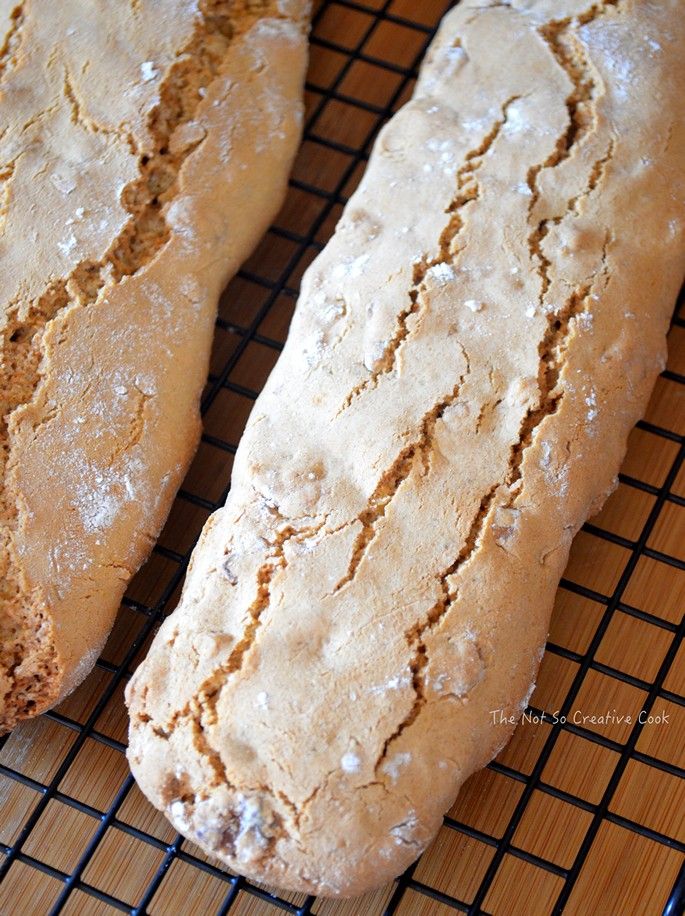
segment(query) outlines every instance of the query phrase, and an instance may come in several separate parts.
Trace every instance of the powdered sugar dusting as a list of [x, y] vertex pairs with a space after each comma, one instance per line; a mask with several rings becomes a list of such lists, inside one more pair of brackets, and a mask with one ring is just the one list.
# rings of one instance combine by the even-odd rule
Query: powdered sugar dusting
[[623, 27], [607, 21], [602, 29], [593, 29], [586, 27], [581, 28], [583, 41], [590, 48], [591, 56], [601, 59], [603, 66], [610, 70], [611, 78], [609, 86], [616, 98], [622, 101], [629, 99], [637, 75], [635, 61], [626, 51]]
[[430, 267], [426, 272], [426, 276], [436, 281], [438, 285], [443, 286], [455, 279], [455, 272], [451, 265], [443, 262], [441, 262]]
[[564, 498], [568, 494], [569, 480], [569, 467], [567, 462], [563, 463], [557, 463], [554, 458], [553, 451], [554, 445], [548, 440], [542, 440], [541, 445], [541, 456], [539, 462], [540, 467], [544, 472], [545, 478], [548, 484], [555, 490], [560, 497]]
[[57, 242], [57, 246], [62, 255], [66, 256], [76, 248], [77, 242], [76, 237], [72, 231], [64, 240]]
[[84, 528], [88, 532], [94, 532], [111, 526], [121, 505], [121, 498], [109, 489], [98, 492], [92, 492], [89, 485], [85, 482], [77, 491], [75, 500]]
[[72, 177], [63, 175], [57, 172], [55, 172], [50, 175], [50, 182], [63, 194], [67, 195], [73, 192], [76, 187], [76, 183]]
[[341, 758], [340, 763], [342, 771], [349, 774], [358, 773], [361, 768], [361, 760], [358, 755], [352, 752], [346, 752]]
[[368, 692], [372, 694], [382, 694], [389, 690], [397, 690], [408, 686], [411, 682], [410, 674], [394, 675], [384, 683], [379, 685], [374, 685], [368, 688]]
[[592, 427], [598, 415], [596, 392], [592, 387], [589, 394], [585, 398], [585, 403], [588, 408], [586, 415], [587, 422], [590, 429], [590, 433], [594, 434]]
[[397, 753], [389, 760], [384, 763], [382, 767], [383, 772], [387, 773], [393, 782], [397, 781], [400, 775], [401, 768], [406, 766], [412, 761], [412, 756], [410, 752]]
[[154, 61], [145, 61], [140, 66], [141, 77], [144, 82], [149, 82], [155, 79], [158, 75], [158, 71], [153, 62]]
[[344, 278], [355, 279], [362, 276], [364, 269], [370, 258], [370, 253], [356, 257], [348, 257], [334, 267], [331, 272], [331, 278], [338, 280]]

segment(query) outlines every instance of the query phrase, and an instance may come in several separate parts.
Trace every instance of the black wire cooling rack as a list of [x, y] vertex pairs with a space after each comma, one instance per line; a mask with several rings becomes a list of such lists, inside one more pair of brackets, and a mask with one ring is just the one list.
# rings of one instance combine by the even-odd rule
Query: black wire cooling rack
[[[643, 726], [637, 723], [622, 741], [572, 723], [548, 725], [535, 762], [525, 771], [495, 760], [488, 769], [520, 786], [517, 798], [497, 836], [447, 815], [444, 829], [490, 849], [488, 865], [471, 880], [469, 899], [460, 899], [421, 875], [421, 864], [410, 867], [385, 894], [335, 908], [313, 897], [277, 895], [213, 864], [180, 836], [171, 839], [124, 816], [135, 782], [120, 763], [106, 806], [98, 807], [68, 789], [84, 748], [95, 743], [116, 756], [125, 754], [124, 734], [115, 737], [103, 723], [108, 708], [121, 706], [121, 689], [164, 614], [173, 608], [195, 538], [206, 515], [223, 503], [239, 433], [269, 367], [280, 352], [302, 272], [327, 239], [363, 167], [378, 129], [409, 95], [419, 63], [449, 3], [402, 0], [326, 0], [315, 8], [304, 142], [291, 184], [288, 204], [262, 246], [223, 295], [211, 371], [203, 400], [205, 431], [200, 449], [202, 473], [192, 469], [173, 511], [192, 513], [184, 543], [170, 547], [161, 538], [151, 560], [155, 585], [142, 601], [136, 594], [135, 580], [124, 603], [118, 652], [101, 657], [92, 676], [98, 683], [82, 717], [55, 710], [43, 717], [71, 740], [40, 778], [0, 758], [0, 779], [21, 785], [30, 798], [11, 843], [0, 843], [0, 879], [9, 890], [0, 900], [1, 914], [49, 913], [267, 913], [278, 909], [297, 914], [337, 912], [362, 916], [401, 913], [487, 912], [487, 898], [504, 862], [512, 857], [558, 880], [551, 904], [542, 910], [531, 897], [528, 914], [564, 911], [602, 828], [611, 823], [652, 844], [685, 856], [685, 842], [613, 810], [612, 801], [628, 765], [641, 764], [678, 781], [685, 777], [683, 768], [638, 748]], [[561, 589], [593, 602], [599, 609], [592, 635], [581, 651], [550, 641], [546, 653], [574, 664], [559, 711], [562, 715], [574, 708], [592, 673], [641, 690], [643, 710], [650, 712], [659, 701], [685, 707], [683, 694], [665, 686], [683, 639], [685, 621], [681, 612], [665, 616], [630, 604], [629, 586], [639, 564], [646, 558], [682, 573], [684, 559], [649, 545], [664, 516], [685, 505], [676, 485], [685, 447], [683, 434], [646, 420], [637, 426], [653, 443], [668, 442], [668, 463], [658, 484], [624, 472], [620, 483], [652, 500], [640, 531], [630, 538], [589, 523], [586, 534], [623, 549], [625, 560], [609, 594], [564, 578]], [[518, 831], [539, 793], [584, 811], [586, 826], [569, 865], [562, 865], [517, 843]], [[595, 800], [545, 782], [545, 769], [563, 735], [574, 735], [612, 752], [613, 767]], [[607, 663], [597, 651], [618, 616], [656, 627], [665, 641], [661, 664], [647, 679]], [[60, 844], [59, 826], [71, 810], [91, 825], [70, 869], [56, 866], [33, 840], [49, 817], [54, 843]], [[51, 890], [38, 902], [13, 895], [10, 888], [19, 868], [47, 876]], [[120, 897], [123, 876], [146, 847], [157, 856], [134, 900]], [[108, 858], [112, 834], [131, 840], [127, 859], [109, 862], [111, 877], [105, 882], [90, 877], [94, 861]], [[667, 901], [656, 899], [650, 912], [677, 916], [685, 907], [685, 870], [681, 867]], [[192, 888], [203, 878], [213, 879], [213, 902], [194, 906]], [[184, 897], [165, 890], [171, 874], [182, 865], [187, 872]], [[682, 402], [684, 375], [665, 370], [662, 379]], [[362, 99], [347, 88], [353, 71], [368, 87]], [[681, 332], [685, 325], [677, 310], [673, 328]]]

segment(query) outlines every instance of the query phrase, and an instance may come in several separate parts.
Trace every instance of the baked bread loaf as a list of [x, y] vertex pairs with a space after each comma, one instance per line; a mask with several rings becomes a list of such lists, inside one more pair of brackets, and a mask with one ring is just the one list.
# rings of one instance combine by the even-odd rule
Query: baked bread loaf
[[198, 399], [204, 384], [218, 294], [278, 211], [299, 137], [306, 47], [306, 3], [295, 0], [165, 0], [89, 5], [67, 1], [42, 5], [2, 3], [4, 39], [0, 52], [1, 166], [2, 359], [0, 380], [2, 463], [0, 571], [0, 731], [51, 706], [86, 676], [103, 646], [128, 580], [150, 551], [194, 451], [199, 433]]
[[515, 721], [527, 704], [545, 642], [553, 600], [574, 533], [612, 490], [631, 426], [641, 414], [665, 355], [665, 332], [684, 270], [685, 128], [682, 117], [684, 19], [679, 1], [467, 0], [447, 16], [424, 64], [414, 97], [380, 134], [364, 179], [348, 205], [333, 238], [306, 274], [287, 345], [254, 409], [239, 449], [227, 505], [209, 520], [194, 555], [180, 605], [163, 627], [129, 685], [131, 766], [143, 790], [181, 832], [237, 871], [283, 887], [327, 895], [356, 895], [397, 875], [431, 842], [465, 777], [494, 757], [514, 728], [493, 721], [493, 709]]

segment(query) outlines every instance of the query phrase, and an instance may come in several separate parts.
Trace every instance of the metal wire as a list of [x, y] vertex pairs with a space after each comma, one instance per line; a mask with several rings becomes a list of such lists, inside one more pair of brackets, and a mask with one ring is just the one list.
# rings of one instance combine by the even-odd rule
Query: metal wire
[[[0, 774], [34, 791], [37, 801], [12, 845], [0, 844], [0, 881], [19, 862], [59, 880], [63, 887], [50, 912], [61, 914], [77, 890], [121, 912], [146, 915], [174, 862], [181, 862], [224, 883], [225, 897], [215, 912], [229, 914], [242, 893], [262, 900], [274, 911], [309, 914], [316, 901], [312, 896], [298, 906], [189, 853], [180, 834], [169, 844], [118, 817], [134, 784], [131, 775], [125, 777], [108, 809], [102, 811], [60, 790], [60, 786], [86, 740], [95, 741], [123, 755], [126, 746], [94, 727], [121, 684], [129, 677], [134, 659], [165, 613], [184, 574], [190, 555], [157, 545], [154, 553], [168, 561], [169, 570], [157, 601], [150, 606], [126, 597], [124, 604], [142, 623], [118, 666], [100, 658], [97, 666], [111, 678], [84, 724], [55, 711], [46, 714], [50, 720], [75, 733], [75, 740], [50, 781], [45, 784], [1, 764]], [[304, 235], [279, 225], [271, 228], [271, 236], [286, 240], [294, 249], [275, 280], [246, 269], [239, 274], [241, 281], [264, 290], [264, 299], [246, 326], [218, 318], [217, 332], [235, 337], [235, 345], [219, 370], [210, 376], [202, 404], [205, 415], [222, 390], [251, 402], [259, 393], [231, 379], [233, 370], [251, 342], [279, 351], [283, 344], [258, 330], [278, 300], [297, 296], [297, 275], [310, 253], [322, 247], [321, 236], [336, 207], [345, 203], [345, 190], [359, 167], [367, 160], [375, 136], [415, 78], [417, 66], [433, 36], [437, 21], [430, 27], [394, 13], [392, 0], [386, 0], [378, 7], [351, 0], [324, 0], [314, 18], [312, 44], [340, 56], [344, 62], [329, 85], [317, 85], [314, 73], [306, 87], [315, 101], [305, 127], [305, 140], [349, 159], [333, 188], [326, 190], [297, 178], [290, 185], [321, 204]], [[522, 792], [502, 836], [497, 838], [446, 815], [444, 826], [492, 848], [495, 852], [471, 900], [459, 900], [415, 878], [416, 864], [401, 875], [383, 912], [387, 916], [396, 913], [409, 889], [445, 906], [474, 916], [486, 913], [484, 903], [505, 855], [514, 856], [563, 880], [552, 913], [562, 913], [576, 884], [601, 825], [608, 822], [685, 854], [684, 843], [608, 810], [628, 762], [636, 761], [677, 778], [685, 778], [685, 770], [636, 749], [642, 726], [637, 722], [623, 744], [574, 723], [553, 723], [531, 773], [525, 774], [494, 760], [489, 769], [522, 785]], [[685, 457], [685, 437], [643, 420], [638, 428], [678, 445], [677, 455], [660, 487], [621, 473], [620, 482], [655, 499], [640, 534], [634, 541], [588, 524], [585, 531], [631, 552], [614, 591], [608, 596], [564, 578], [561, 587], [590, 599], [605, 609], [585, 653], [578, 653], [550, 642], [546, 650], [574, 662], [577, 668], [560, 713], [569, 713], [590, 670], [643, 690], [647, 712], [659, 698], [683, 706], [685, 698], [663, 686], [684, 636], [685, 618], [678, 625], [630, 605], [623, 595], [641, 556], [684, 570], [685, 562], [648, 546], [648, 541], [665, 505], [685, 506], [685, 500], [672, 489]], [[517, 846], [513, 840], [534, 792], [550, 795], [586, 812], [592, 818], [572, 864], [566, 868]], [[138, 901], [122, 900], [84, 880], [84, 873], [109, 831], [119, 831], [164, 853], [162, 861]], [[569, 732], [613, 751], [619, 756], [599, 802], [593, 803], [548, 784], [541, 776], [562, 732]], [[668, 633], [669, 646], [653, 681], [633, 676], [597, 660], [597, 649], [616, 615], [632, 617]], [[25, 852], [26, 843], [50, 802], [55, 800], [99, 823], [69, 874]], [[358, 60], [396, 75], [398, 85], [383, 107], [350, 96], [340, 88], [352, 67]], [[365, 112], [373, 122], [359, 144], [349, 145], [325, 138], [316, 128], [331, 101]], [[368, 53], [369, 42], [383, 22], [404, 28], [421, 38], [414, 59], [407, 68]], [[337, 6], [360, 14], [368, 24], [351, 50], [316, 31], [328, 9]], [[685, 865], [676, 880], [663, 916], [681, 915], [685, 907]], [[225, 491], [217, 501], [182, 488], [178, 499], [210, 512], [224, 503]], [[205, 432], [202, 442], [230, 457], [236, 451], [236, 444]], [[662, 377], [677, 385], [685, 385], [685, 377], [667, 370]], [[685, 328], [685, 322], [676, 316], [674, 324]]]

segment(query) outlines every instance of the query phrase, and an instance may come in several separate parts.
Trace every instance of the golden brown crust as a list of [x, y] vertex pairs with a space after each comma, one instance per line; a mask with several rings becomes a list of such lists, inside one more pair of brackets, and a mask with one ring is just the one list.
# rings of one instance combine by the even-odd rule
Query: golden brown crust
[[131, 767], [146, 794], [184, 834], [237, 870], [284, 887], [330, 895], [358, 894], [396, 875], [428, 844], [465, 778], [499, 751], [512, 729], [492, 723], [491, 709], [516, 719], [526, 704], [544, 645], [553, 599], [573, 534], [612, 488], [631, 426], [641, 414], [665, 353], [665, 328], [685, 267], [683, 224], [685, 129], [679, 111], [685, 73], [680, 53], [685, 27], [678, 2], [516, 0], [489, 5], [469, 0], [447, 16], [423, 69], [414, 98], [381, 133], [364, 178], [327, 247], [307, 273], [286, 348], [257, 403], [238, 451], [228, 504], [210, 519], [196, 550], [179, 608], [165, 624], [129, 686]]
[[199, 433], [198, 402], [204, 382], [218, 294], [278, 210], [299, 136], [306, 43], [306, 3], [166, 0], [163, 4], [141, 3], [84, 17], [73, 3], [53, 4], [39, 16], [29, 2], [10, 10], [0, 81], [8, 127], [0, 142], [4, 159], [2, 402], [2, 556], [3, 570], [0, 728], [10, 728], [18, 718], [42, 711], [79, 683], [91, 668], [107, 636], [127, 582], [151, 549], [194, 451]]

